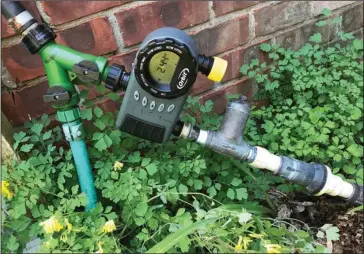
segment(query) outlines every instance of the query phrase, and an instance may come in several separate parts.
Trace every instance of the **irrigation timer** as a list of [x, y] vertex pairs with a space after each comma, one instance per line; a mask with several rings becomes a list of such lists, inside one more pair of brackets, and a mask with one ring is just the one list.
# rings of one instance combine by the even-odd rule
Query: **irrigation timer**
[[227, 64], [225, 60], [215, 57], [209, 57], [199, 54], [195, 43], [189, 35], [179, 29], [167, 27], [156, 30], [147, 36], [141, 45], [133, 65], [133, 69], [130, 76], [123, 102], [121, 106], [117, 121], [117, 127], [123, 131], [139, 137], [145, 139], [156, 142], [164, 142], [168, 140], [175, 126], [188, 94], [196, 79], [198, 71], [205, 75], [210, 79], [217, 82], [221, 81], [226, 70]]

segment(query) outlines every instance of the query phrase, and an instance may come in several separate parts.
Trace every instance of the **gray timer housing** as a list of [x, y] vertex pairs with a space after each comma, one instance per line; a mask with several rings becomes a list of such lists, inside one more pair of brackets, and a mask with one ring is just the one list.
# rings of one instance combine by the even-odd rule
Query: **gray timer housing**
[[[136, 58], [134, 61], [133, 68], [116, 123], [117, 128], [131, 134], [148, 140], [162, 143], [168, 140], [174, 128], [189, 92], [176, 98], [159, 98], [154, 96], [145, 90], [137, 81], [135, 75]], [[196, 44], [188, 34], [178, 29], [170, 27], [166, 27], [155, 30], [146, 37], [142, 43], [137, 55], [153, 40], [160, 39], [172, 39], [176, 42], [187, 46], [191, 55], [195, 60], [196, 69], [195, 67], [195, 76], [198, 72], [197, 63], [198, 56]]]

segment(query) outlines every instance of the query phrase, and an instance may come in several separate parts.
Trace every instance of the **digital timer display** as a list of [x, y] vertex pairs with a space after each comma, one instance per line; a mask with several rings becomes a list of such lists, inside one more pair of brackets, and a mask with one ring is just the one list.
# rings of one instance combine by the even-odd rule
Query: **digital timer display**
[[150, 61], [149, 64], [149, 71], [150, 75], [156, 83], [158, 83], [162, 85], [170, 85], [180, 58], [178, 55], [170, 51], [161, 51], [153, 56]]

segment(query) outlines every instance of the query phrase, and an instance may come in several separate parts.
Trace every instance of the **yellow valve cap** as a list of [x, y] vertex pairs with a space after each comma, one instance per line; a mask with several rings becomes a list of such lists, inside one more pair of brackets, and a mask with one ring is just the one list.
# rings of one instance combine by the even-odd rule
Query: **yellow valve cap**
[[218, 57], [212, 57], [214, 58], [214, 62], [210, 72], [208, 76], [206, 77], [209, 79], [216, 82], [220, 82], [223, 78], [225, 74], [227, 67], [228, 64], [227, 61]]

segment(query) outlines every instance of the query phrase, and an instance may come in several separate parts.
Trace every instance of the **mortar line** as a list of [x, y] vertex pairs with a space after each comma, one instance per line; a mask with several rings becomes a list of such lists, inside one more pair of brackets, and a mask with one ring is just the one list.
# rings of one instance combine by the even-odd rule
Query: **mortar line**
[[39, 13], [43, 20], [44, 20], [48, 25], [51, 19], [46, 13], [47, 12], [45, 12], [43, 7], [39, 1], [34, 1], [38, 10]]
[[117, 45], [117, 52], [121, 52], [124, 48], [125, 46], [121, 30], [120, 26], [118, 24], [116, 16], [114, 14], [110, 14], [112, 15], [108, 16], [108, 19], [113, 32], [114, 38]]
[[87, 22], [95, 18], [103, 17], [107, 17], [113, 15], [117, 12], [130, 9], [136, 7], [146, 5], [150, 3], [156, 1], [149, 1], [145, 2], [141, 1], [133, 1], [126, 3], [119, 6], [115, 6], [108, 9], [93, 13], [87, 16], [81, 17], [61, 24], [53, 25], [49, 24], [52, 28], [62, 30], [77, 26]]
[[[237, 50], [249, 47], [256, 44], [260, 41], [268, 40], [272, 40], [276, 37], [285, 33], [290, 32], [302, 26], [304, 26], [312, 22], [312, 23], [323, 18], [322, 16], [317, 16], [312, 20], [306, 21], [284, 29], [277, 31], [276, 32], [265, 36], [261, 36], [254, 39], [248, 43], [234, 48], [217, 54], [217, 56], [222, 56], [220, 55], [228, 54]], [[353, 8], [351, 7], [362, 5], [362, 2], [355, 2], [351, 4], [344, 6], [333, 11], [330, 17], [347, 10]], [[24, 81], [23, 85], [17, 87], [30, 86], [34, 86], [33, 82], [37, 84], [45, 80], [47, 76], [43, 76], [28, 81]], [[118, 52], [119, 54], [128, 53], [134, 50], [139, 47], [140, 43], [124, 48]], [[263, 6], [258, 4], [246, 9], [237, 11], [235, 12], [241, 12], [250, 9], [252, 14], [254, 10], [262, 7]], [[266, 6], [270, 6], [267, 3]], [[360, 28], [356, 30], [354, 31], [360, 30]], [[186, 32], [189, 29], [185, 29]], [[272, 4], [277, 4], [276, 2]], [[14, 37], [8, 38], [10, 39]], [[204, 24], [199, 24], [202, 25]]]
[[251, 6], [247, 8], [240, 10], [233, 11], [220, 16], [216, 17], [213, 19], [208, 21], [201, 24], [198, 24], [192, 27], [190, 27], [183, 29], [185, 32], [192, 33], [196, 33], [202, 31], [202, 30], [211, 28], [224, 23], [228, 23], [233, 21], [234, 19], [247, 15], [253, 10], [259, 6], [259, 8], [277, 4], [276, 2], [264, 2], [259, 4]]
[[213, 1], [209, 1], [208, 4], [208, 8], [209, 20], [213, 20], [216, 16], [215, 11], [213, 9]]

